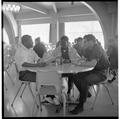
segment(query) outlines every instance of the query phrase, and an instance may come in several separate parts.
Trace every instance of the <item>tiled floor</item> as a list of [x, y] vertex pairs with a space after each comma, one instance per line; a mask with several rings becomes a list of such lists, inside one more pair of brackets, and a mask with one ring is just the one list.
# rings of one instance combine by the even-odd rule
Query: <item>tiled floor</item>
[[[5, 74], [4, 82], [6, 85], [8, 90], [7, 92], [4, 87], [4, 101], [4, 112], [3, 110], [4, 117], [30, 117], [32, 116], [33, 108], [33, 101], [32, 96], [27, 87], [25, 91], [23, 94], [22, 100], [20, 97], [20, 93], [17, 97], [14, 103], [14, 105], [15, 106], [11, 107], [11, 103], [20, 85], [20, 82], [17, 80], [16, 75], [14, 68], [14, 66], [13, 65], [9, 71], [10, 75], [11, 73], [12, 78], [15, 83], [14, 87], [9, 79], [7, 75]], [[111, 102], [109, 97], [105, 89], [101, 86], [101, 92], [100, 92], [94, 108], [94, 110], [92, 110], [90, 109], [94, 98], [94, 94], [92, 90], [91, 94], [92, 92], [92, 97], [87, 99], [87, 102], [85, 103], [84, 110], [83, 112], [77, 115], [72, 115], [67, 112], [66, 115], [67, 116], [89, 116], [87, 117], [94, 116], [112, 116], [117, 117], [118, 115], [118, 80], [115, 80], [112, 84], [108, 86], [112, 97], [114, 101], [114, 105], [111, 105]], [[42, 117], [40, 116], [46, 117], [50, 117], [63, 116], [63, 110], [60, 111], [60, 113], [55, 113], [55, 109], [56, 109], [55, 105], [50, 104], [46, 104], [41, 107], [43, 107], [43, 111], [41, 114], [40, 111], [35, 108], [34, 111], [33, 116], [36, 117]], [[35, 93], [35, 85], [33, 84], [31, 84], [33, 92]], [[75, 106], [70, 104], [69, 109], [71, 109]], [[76, 98], [77, 94], [77, 92], [75, 95]]]

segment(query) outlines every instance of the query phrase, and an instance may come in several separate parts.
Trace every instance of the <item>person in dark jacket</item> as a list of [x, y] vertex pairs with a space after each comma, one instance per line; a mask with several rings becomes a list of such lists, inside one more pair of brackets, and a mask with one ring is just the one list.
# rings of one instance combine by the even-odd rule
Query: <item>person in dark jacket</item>
[[108, 57], [107, 56], [105, 52], [100, 45], [96, 43], [96, 38], [91, 34], [87, 34], [89, 35], [85, 35], [83, 39], [84, 39], [84, 51], [83, 53], [86, 59], [87, 63], [86, 62], [81, 65], [84, 65], [89, 64], [90, 61], [95, 60], [96, 60], [97, 63], [96, 64], [93, 70], [87, 72], [79, 73], [78, 74], [74, 76], [74, 80], [73, 81], [76, 86], [78, 89], [80, 93], [79, 104], [71, 111], [69, 111], [73, 114], [77, 114], [83, 111], [84, 110], [83, 107], [84, 109], [84, 104], [86, 101], [88, 90], [89, 86], [91, 86], [102, 81], [106, 80], [106, 69], [108, 69], [109, 65]]
[[42, 58], [45, 52], [47, 51], [45, 45], [40, 41], [40, 37], [39, 37], [35, 39], [35, 45], [33, 49], [40, 58]]

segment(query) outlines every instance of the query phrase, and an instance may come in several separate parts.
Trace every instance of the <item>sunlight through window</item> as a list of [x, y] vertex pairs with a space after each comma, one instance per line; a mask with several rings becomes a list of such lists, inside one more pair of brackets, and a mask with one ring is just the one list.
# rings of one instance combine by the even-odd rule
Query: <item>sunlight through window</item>
[[41, 41], [43, 41], [45, 43], [49, 43], [49, 34], [50, 24], [36, 24], [34, 25], [22, 25], [21, 28], [21, 33], [23, 37], [23, 35], [27, 35], [27, 34], [32, 36], [33, 42], [34, 42], [37, 37], [40, 37]]
[[66, 22], [65, 25], [65, 36], [66, 34], [69, 38], [69, 40], [71, 43], [75, 41], [73, 40], [76, 39], [78, 37], [83, 37], [85, 35], [89, 34], [93, 34], [98, 40], [101, 44], [104, 49], [104, 39], [102, 29], [100, 25], [99, 21], [82, 21], [80, 22]]
[[9, 40], [8, 35], [5, 29], [3, 27], [3, 40], [5, 43], [5, 44], [9, 45], [10, 44]]

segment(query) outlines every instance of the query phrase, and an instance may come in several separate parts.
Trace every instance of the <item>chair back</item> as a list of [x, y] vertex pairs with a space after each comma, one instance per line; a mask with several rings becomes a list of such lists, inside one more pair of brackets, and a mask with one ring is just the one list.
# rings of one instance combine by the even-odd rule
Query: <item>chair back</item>
[[16, 74], [16, 78], [19, 79], [19, 72], [16, 62], [14, 61], [13, 63], [15, 67]]
[[36, 82], [38, 86], [38, 88], [44, 85], [47, 87], [48, 86], [55, 86], [57, 93], [60, 93], [62, 86], [62, 80], [60, 78], [59, 74], [55, 71], [43, 72], [45, 71], [38, 71], [37, 73], [37, 77]]
[[10, 55], [5, 55], [4, 58], [4, 70], [8, 69], [10, 64], [12, 63], [12, 60]]

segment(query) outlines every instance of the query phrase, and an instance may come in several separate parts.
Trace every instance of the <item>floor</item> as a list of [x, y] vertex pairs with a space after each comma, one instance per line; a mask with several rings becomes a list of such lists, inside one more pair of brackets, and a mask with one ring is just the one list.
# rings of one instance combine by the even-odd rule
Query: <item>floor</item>
[[[42, 109], [43, 109], [42, 113], [35, 107], [33, 110], [34, 102], [32, 96], [28, 88], [26, 88], [22, 98], [20, 98], [20, 93], [17, 97], [14, 103], [13, 107], [11, 107], [11, 103], [21, 83], [17, 80], [16, 73], [14, 65], [9, 69], [9, 75], [10, 73], [11, 77], [15, 84], [13, 85], [9, 79], [8, 75], [5, 72], [4, 75], [4, 83], [8, 90], [6, 92], [5, 86], [4, 89], [3, 94], [4, 98], [2, 98], [4, 103], [3, 108], [3, 116], [6, 117], [33, 117], [31, 116], [38, 117], [62, 117], [63, 115], [63, 110], [60, 111], [60, 113], [56, 113], [55, 110], [56, 110], [56, 106], [53, 104], [45, 103], [47, 104], [42, 105]], [[91, 89], [92, 97], [87, 99], [87, 101], [84, 106], [84, 110], [83, 112], [76, 115], [71, 115], [67, 110], [66, 112], [66, 116], [79, 116], [81, 117], [86, 116], [84, 117], [96, 116], [100, 117], [102, 116], [106, 117], [110, 116], [114, 117], [118, 117], [118, 79], [111, 83], [113, 84], [108, 85], [110, 92], [114, 102], [114, 105], [112, 105], [109, 97], [104, 87], [101, 84], [101, 90], [98, 97], [94, 107], [94, 110], [91, 110], [92, 103], [95, 96], [93, 89], [92, 91]], [[31, 84], [33, 92], [34, 92], [35, 95], [35, 83]], [[77, 89], [75, 88], [74, 87], [75, 95], [75, 100], [78, 95]], [[69, 105], [69, 110], [73, 109], [76, 106], [74, 105]]]

